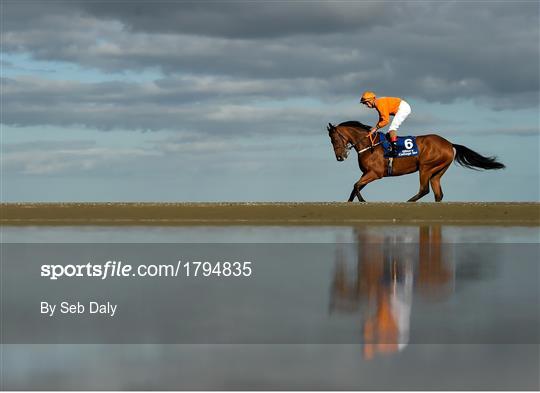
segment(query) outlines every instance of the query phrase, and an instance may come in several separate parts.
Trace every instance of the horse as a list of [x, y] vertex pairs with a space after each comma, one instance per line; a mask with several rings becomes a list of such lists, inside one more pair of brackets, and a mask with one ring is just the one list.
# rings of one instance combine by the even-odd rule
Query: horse
[[[498, 162], [496, 157], [486, 157], [464, 146], [452, 143], [437, 134], [421, 135], [416, 137], [418, 152], [416, 156], [394, 158], [390, 164], [389, 159], [385, 158], [382, 144], [375, 142], [369, 135], [370, 127], [356, 121], [347, 121], [336, 126], [330, 123], [327, 128], [337, 161], [343, 162], [347, 157], [349, 150], [354, 149], [358, 154], [358, 162], [362, 175], [353, 187], [348, 202], [353, 202], [356, 196], [360, 202], [365, 202], [360, 191], [371, 182], [389, 176], [399, 176], [419, 171], [420, 188], [417, 194], [410, 198], [407, 202], [415, 202], [429, 193], [431, 184], [436, 203], [442, 201], [444, 195], [439, 181], [453, 161], [464, 167], [472, 169], [496, 170], [505, 168], [504, 164]], [[388, 171], [391, 164], [391, 172]]]

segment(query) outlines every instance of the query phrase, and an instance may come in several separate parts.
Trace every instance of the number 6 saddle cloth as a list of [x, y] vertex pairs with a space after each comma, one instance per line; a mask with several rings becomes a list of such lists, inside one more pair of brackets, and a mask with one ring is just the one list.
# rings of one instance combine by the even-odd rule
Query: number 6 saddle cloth
[[[397, 142], [397, 146], [398, 150], [395, 157], [403, 157], [418, 156], [418, 149], [415, 136], [399, 136]], [[391, 150], [391, 145], [385, 134], [379, 132], [379, 141], [380, 141], [384, 151], [384, 158], [392, 157]]]

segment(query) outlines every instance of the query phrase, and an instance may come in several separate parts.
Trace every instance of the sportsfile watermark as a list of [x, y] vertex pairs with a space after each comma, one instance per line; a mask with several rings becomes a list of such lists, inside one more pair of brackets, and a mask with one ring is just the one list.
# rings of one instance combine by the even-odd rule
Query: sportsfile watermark
[[406, 243], [386, 242], [381, 243], [351, 244], [222, 244], [2, 244], [2, 343], [81, 343], [276, 344], [389, 343], [407, 345], [413, 343], [538, 343], [540, 327], [539, 288], [539, 249], [537, 244], [486, 244]]
[[[174, 278], [183, 277], [221, 277], [225, 278], [250, 277], [253, 271], [251, 261], [213, 261], [184, 261], [180, 260], [175, 264], [142, 264], [135, 266], [121, 261], [109, 260], [102, 264], [98, 264], [89, 262], [85, 264], [45, 264], [41, 265], [41, 277], [52, 280], [78, 278], [91, 278], [103, 280], [115, 278], [163, 278], [170, 277]], [[114, 317], [119, 306], [108, 301], [104, 303], [93, 301], [72, 303], [65, 301], [53, 305], [46, 301], [40, 301], [40, 313], [52, 317], [58, 314], [101, 314]]]
[[83, 264], [70, 264], [66, 265], [56, 264], [45, 264], [41, 266], [41, 276], [53, 280], [78, 277], [95, 278], [104, 280], [109, 278], [152, 277], [177, 277], [181, 276], [190, 277], [208, 277], [212, 276], [219, 277], [248, 277], [252, 275], [252, 261], [217, 261], [213, 262], [209, 261], [184, 261], [180, 260], [175, 264], [142, 264], [134, 267], [133, 265], [121, 261], [109, 260], [102, 264], [98, 264], [90, 262]]

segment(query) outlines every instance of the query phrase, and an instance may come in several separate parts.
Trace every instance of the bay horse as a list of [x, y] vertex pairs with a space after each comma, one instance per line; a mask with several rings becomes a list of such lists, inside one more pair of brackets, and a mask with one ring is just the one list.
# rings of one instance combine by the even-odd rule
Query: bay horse
[[418, 193], [409, 199], [408, 202], [415, 202], [429, 193], [430, 183], [437, 203], [444, 199], [440, 182], [441, 178], [453, 161], [464, 167], [472, 169], [504, 169], [505, 165], [497, 161], [495, 157], [486, 157], [464, 146], [452, 143], [437, 134], [421, 135], [416, 137], [418, 152], [417, 156], [393, 158], [391, 175], [388, 170], [389, 159], [385, 158], [382, 145], [374, 142], [368, 135], [371, 127], [356, 121], [347, 121], [336, 126], [330, 123], [327, 128], [337, 161], [343, 161], [347, 158], [349, 149], [355, 149], [358, 154], [358, 162], [362, 175], [354, 185], [348, 201], [352, 202], [356, 196], [360, 202], [366, 202], [360, 192], [370, 182], [388, 176], [399, 176], [419, 171], [420, 185]]

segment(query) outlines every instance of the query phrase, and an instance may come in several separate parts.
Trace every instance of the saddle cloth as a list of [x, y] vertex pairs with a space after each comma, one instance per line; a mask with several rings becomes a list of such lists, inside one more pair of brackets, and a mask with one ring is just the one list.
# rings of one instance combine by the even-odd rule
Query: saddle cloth
[[[397, 142], [398, 151], [396, 157], [403, 157], [418, 156], [418, 149], [415, 136], [399, 136]], [[391, 146], [390, 142], [383, 133], [379, 133], [379, 139], [383, 148], [384, 152], [384, 158], [392, 157], [391, 152]]]

